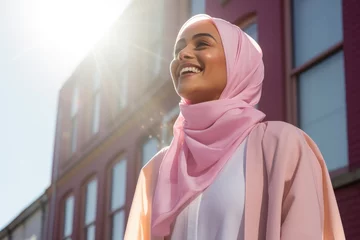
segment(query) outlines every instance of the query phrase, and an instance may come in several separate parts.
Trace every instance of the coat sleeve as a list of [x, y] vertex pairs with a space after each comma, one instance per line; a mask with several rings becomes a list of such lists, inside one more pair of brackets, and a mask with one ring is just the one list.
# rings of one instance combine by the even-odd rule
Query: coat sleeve
[[315, 240], [343, 240], [345, 238], [336, 200], [326, 165], [322, 156], [316, 144], [303, 132], [297, 128], [291, 127], [279, 142], [280, 143], [278, 151], [283, 153], [282, 158], [284, 162], [280, 161], [284, 166], [284, 182], [281, 218], [281, 231], [280, 235], [282, 240], [298, 240], [302, 239]]
[[138, 180], [129, 215], [125, 233], [124, 240], [151, 240], [146, 236], [149, 236], [148, 221], [145, 210], [146, 208], [144, 200], [146, 200], [144, 194], [144, 190], [146, 182], [145, 179], [144, 174], [141, 170]]
[[160, 165], [161, 161], [167, 150], [167, 148], [165, 148], [160, 151], [144, 166], [139, 175], [128, 219], [125, 233], [124, 240], [163, 240], [163, 238], [159, 238], [151, 236], [151, 213], [152, 199], [154, 184], [157, 178], [157, 171]]

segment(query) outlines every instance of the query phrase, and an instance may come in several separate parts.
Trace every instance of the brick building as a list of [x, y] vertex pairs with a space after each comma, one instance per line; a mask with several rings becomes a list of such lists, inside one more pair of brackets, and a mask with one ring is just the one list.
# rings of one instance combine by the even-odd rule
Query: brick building
[[360, 82], [358, 78], [360, 71], [359, 65], [360, 61], [360, 2], [356, 0], [317, 0], [313, 1], [293, 0], [250, 0], [206, 0], [206, 13], [212, 16], [223, 18], [238, 25], [244, 29], [251, 29], [251, 35], [255, 36], [264, 52], [265, 76], [263, 94], [259, 108], [265, 112], [268, 120], [280, 120], [289, 122], [305, 130], [315, 141], [319, 145], [331, 174], [344, 226], [347, 239], [360, 239], [360, 140]]
[[5, 227], [0, 232], [0, 239], [3, 240], [46, 240], [44, 234], [46, 226], [46, 222], [45, 222], [48, 212], [48, 206], [47, 195], [48, 194], [44, 193], [37, 199], [27, 207], [13, 220]]
[[175, 93], [168, 71], [175, 37], [182, 23], [193, 14], [203, 12], [226, 19], [240, 26], [260, 44], [263, 50], [266, 69], [263, 96], [259, 106], [267, 115], [267, 120], [281, 120], [289, 122], [302, 128], [311, 135], [321, 148], [332, 176], [348, 240], [360, 238], [359, 222], [360, 206], [359, 172], [360, 160], [360, 111], [357, 96], [360, 92], [360, 85], [356, 77], [360, 75], [358, 65], [360, 52], [357, 47], [360, 39], [359, 11], [360, 7], [358, 0], [303, 1], [293, 0], [195, 0], [191, 1], [165, 0], [148, 1], [133, 0], [113, 27], [76, 69], [60, 91], [51, 187], [48, 189], [50, 210], [47, 225], [46, 239], [58, 240], [75, 239], [122, 239], [123, 233], [139, 170], [162, 147], [170, 142], [173, 122], [178, 113], [178, 97]]
[[177, 108], [179, 99], [174, 90], [168, 71], [168, 65], [172, 57], [173, 42], [181, 25], [189, 16], [189, 1], [159, 0], [154, 1], [134, 0], [127, 7], [109, 32], [100, 40], [89, 54], [76, 69], [60, 90], [51, 185], [48, 190], [50, 207], [46, 239], [58, 240], [81, 239], [122, 239], [128, 213], [140, 169], [162, 146], [168, 144], [171, 134], [171, 122], [178, 112]]

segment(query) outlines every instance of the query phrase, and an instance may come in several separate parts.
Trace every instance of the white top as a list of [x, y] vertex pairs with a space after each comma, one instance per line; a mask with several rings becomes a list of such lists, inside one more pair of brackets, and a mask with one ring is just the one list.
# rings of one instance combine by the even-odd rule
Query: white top
[[176, 220], [171, 237], [171, 240], [244, 240], [244, 224], [243, 220], [244, 216], [245, 188], [245, 151], [246, 139], [234, 153], [211, 185], [200, 195], [187, 206], [179, 215]]

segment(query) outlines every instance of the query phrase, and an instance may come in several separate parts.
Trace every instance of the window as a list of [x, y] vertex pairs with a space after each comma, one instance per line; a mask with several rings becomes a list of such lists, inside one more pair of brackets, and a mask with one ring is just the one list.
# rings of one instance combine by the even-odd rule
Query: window
[[120, 159], [120, 161], [115, 164], [112, 169], [111, 178], [111, 199], [110, 208], [111, 230], [111, 240], [122, 240], [125, 228], [125, 214], [126, 192], [126, 167], [127, 163], [125, 159]]
[[150, 11], [148, 15], [148, 19], [149, 27], [147, 28], [148, 32], [147, 31], [148, 37], [148, 49], [147, 53], [148, 57], [148, 61], [147, 65], [149, 69], [148, 69], [151, 74], [156, 77], [160, 72], [161, 67], [162, 63], [162, 53], [163, 39], [164, 17], [164, 0], [157, 0], [153, 3], [153, 7]]
[[196, 14], [201, 14], [205, 13], [205, 0], [192, 0], [191, 3], [191, 16], [198, 15]]
[[99, 92], [97, 93], [95, 93], [94, 100], [94, 106], [93, 119], [92, 130], [93, 134], [95, 134], [99, 131], [100, 119], [100, 105], [101, 101], [100, 97], [101, 97]]
[[76, 150], [77, 146], [77, 126], [78, 126], [77, 122], [77, 118], [75, 115], [73, 118], [72, 116], [71, 137], [71, 151], [73, 154]]
[[71, 153], [74, 153], [76, 150], [77, 146], [77, 142], [78, 124], [77, 118], [78, 112], [78, 93], [78, 88], [76, 85], [73, 90], [72, 102], [71, 111]]
[[71, 111], [71, 115], [72, 117], [76, 115], [78, 111], [78, 93], [79, 95], [78, 91], [78, 87], [76, 85], [73, 90], [72, 100]]
[[294, 58], [295, 66], [299, 66], [325, 51], [334, 45], [343, 40], [342, 17], [342, 0], [292, 0], [293, 8], [293, 29], [295, 53]]
[[118, 77], [116, 93], [116, 95], [118, 98], [118, 109], [121, 110], [125, 108], [127, 104], [128, 83], [129, 73], [129, 65], [128, 46], [124, 46], [126, 47], [122, 50], [121, 57], [121, 61], [119, 62], [120, 66], [119, 67], [120, 71]]
[[175, 107], [163, 117], [162, 126], [161, 125], [162, 133], [162, 147], [169, 146], [173, 138], [173, 126], [180, 112], [179, 107]]
[[74, 205], [74, 196], [70, 196], [65, 200], [64, 219], [63, 240], [70, 240], [72, 239], [73, 225]]
[[101, 75], [99, 69], [97, 68], [94, 74], [93, 79], [93, 108], [92, 127], [92, 133], [95, 134], [99, 131], [100, 119], [101, 96], [100, 94], [101, 84]]
[[96, 70], [93, 77], [93, 89], [95, 92], [100, 89], [101, 85], [101, 78], [100, 69], [99, 71], [98, 67], [96, 67]]
[[159, 150], [159, 142], [156, 138], [152, 137], [149, 139], [143, 144], [142, 149], [142, 166], [144, 166]]
[[246, 33], [257, 42], [258, 42], [258, 27], [256, 22], [254, 22], [250, 24], [243, 29], [244, 32]]
[[84, 225], [85, 239], [88, 240], [94, 240], [95, 238], [95, 227], [96, 213], [97, 193], [97, 180], [93, 180], [87, 184], [86, 189], [86, 195], [85, 210]]
[[293, 22], [293, 38], [294, 54], [292, 74], [292, 81], [296, 80], [297, 90], [297, 110], [299, 126], [312, 137], [319, 147], [325, 159], [329, 171], [335, 170], [344, 167], [348, 164], [347, 124], [346, 115], [344, 60], [342, 48], [342, 19], [341, 0], [292, 0]]
[[114, 111], [118, 112], [122, 111], [127, 104], [128, 83], [129, 73], [130, 59], [129, 50], [134, 47], [133, 43], [128, 40], [132, 38], [123, 36], [131, 36], [132, 32], [129, 26], [124, 27], [121, 23], [121, 29], [117, 29], [117, 31], [112, 31], [110, 36], [108, 38], [108, 46], [109, 52], [108, 58], [112, 60], [113, 68], [117, 70], [109, 77], [114, 77], [113, 85], [114, 105], [115, 106]]

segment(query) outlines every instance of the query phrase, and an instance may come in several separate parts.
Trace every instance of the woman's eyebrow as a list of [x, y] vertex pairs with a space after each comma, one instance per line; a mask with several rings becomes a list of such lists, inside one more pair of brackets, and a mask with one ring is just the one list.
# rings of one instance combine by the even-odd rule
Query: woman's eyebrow
[[195, 34], [192, 38], [193, 40], [200, 37], [205, 37], [203, 36], [207, 37], [209, 37], [212, 38], [216, 43], [217, 41], [216, 40], [211, 34], [207, 33], [197, 33], [199, 34]]
[[[198, 33], [194, 35], [193, 34], [192, 40], [193, 40], [200, 37], [208, 37], [212, 38], [215, 42], [217, 42], [216, 40], [211, 34], [207, 33]], [[185, 38], [182, 38], [178, 40], [175, 46], [175, 53], [177, 52], [179, 43], [184, 42], [186, 42]]]
[[[193, 34], [192, 40], [193, 40], [200, 37], [208, 37], [212, 38], [215, 42], [217, 42], [216, 40], [211, 34], [207, 33], [198, 33], [194, 35]], [[176, 44], [177, 45], [179, 44], [177, 43], [184, 42], [185, 42], [185, 38], [182, 38], [178, 40]]]

